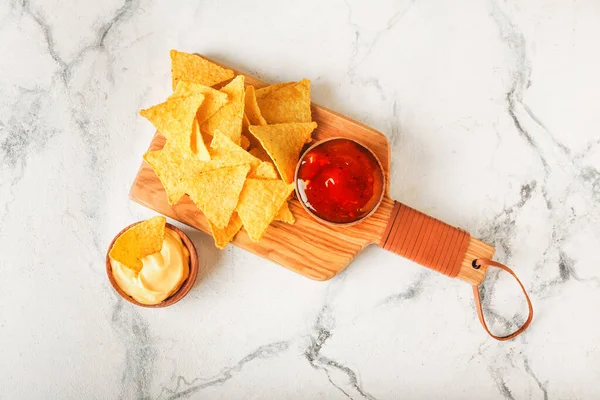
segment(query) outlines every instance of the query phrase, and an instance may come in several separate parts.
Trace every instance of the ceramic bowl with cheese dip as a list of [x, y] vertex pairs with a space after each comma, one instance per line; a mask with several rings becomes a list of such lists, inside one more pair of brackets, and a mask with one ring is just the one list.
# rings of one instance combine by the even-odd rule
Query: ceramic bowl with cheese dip
[[[198, 257], [195, 247], [187, 235], [176, 227], [163, 221], [164, 227], [164, 234], [161, 245], [160, 239], [155, 240], [154, 249], [148, 247], [144, 248], [143, 240], [143, 234], [134, 231], [142, 225], [152, 220], [140, 221], [130, 225], [117, 234], [109, 246], [106, 257], [106, 269], [109, 280], [114, 289], [126, 300], [141, 307], [157, 308], [170, 306], [176, 303], [186, 296], [195, 283], [198, 273]], [[120, 253], [112, 251], [123, 235], [127, 235], [129, 245], [121, 246]], [[135, 253], [142, 250], [141, 257], [131, 256], [136, 265], [127, 262], [128, 252]]]

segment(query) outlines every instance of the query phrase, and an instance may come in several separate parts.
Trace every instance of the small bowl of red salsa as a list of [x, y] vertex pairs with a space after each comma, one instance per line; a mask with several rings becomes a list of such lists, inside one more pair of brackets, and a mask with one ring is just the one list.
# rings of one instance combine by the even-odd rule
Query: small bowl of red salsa
[[332, 138], [318, 142], [309, 148], [300, 159], [296, 169], [295, 178], [295, 184], [296, 194], [300, 202], [307, 212], [320, 221], [332, 225], [353, 225], [365, 219], [375, 212], [383, 197], [385, 180], [381, 164], [371, 150], [354, 140], [343, 138]]

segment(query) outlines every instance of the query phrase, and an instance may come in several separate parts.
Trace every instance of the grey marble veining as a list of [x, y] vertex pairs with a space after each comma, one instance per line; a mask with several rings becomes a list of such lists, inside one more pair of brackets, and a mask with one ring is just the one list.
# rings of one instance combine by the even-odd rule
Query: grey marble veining
[[[597, 250], [600, 246], [600, 55], [598, 49], [600, 6], [597, 1], [493, 1], [456, 4], [405, 0], [379, 2], [341, 1], [195, 2], [127, 1], [83, 2], [12, 0], [0, 4], [0, 291], [0, 399], [72, 398], [387, 399], [591, 399], [600, 397], [600, 325], [596, 320], [600, 299]], [[170, 91], [169, 49], [200, 52], [271, 82], [311, 78], [314, 101], [383, 131], [392, 143], [391, 196], [461, 228], [496, 246], [498, 260], [514, 268], [529, 292], [537, 314], [528, 332], [513, 341], [501, 343], [486, 337], [478, 322], [469, 287], [374, 247], [366, 249], [344, 273], [329, 282], [313, 282], [237, 248], [218, 251], [208, 236], [186, 228], [200, 253], [201, 276], [188, 297], [176, 306], [161, 310], [139, 309], [117, 298], [104, 273], [104, 253], [115, 232], [134, 221], [154, 214], [128, 201], [129, 188], [153, 131], [137, 110], [163, 100]], [[481, 289], [489, 323], [496, 332], [511, 330], [524, 321], [525, 306], [513, 281], [492, 271]]]

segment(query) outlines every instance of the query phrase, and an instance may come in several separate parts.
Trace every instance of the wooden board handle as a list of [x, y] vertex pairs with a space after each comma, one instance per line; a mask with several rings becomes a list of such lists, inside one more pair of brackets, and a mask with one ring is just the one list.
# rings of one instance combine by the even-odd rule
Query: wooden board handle
[[394, 203], [388, 222], [380, 241], [379, 246], [451, 277], [455, 277], [476, 286], [483, 282], [487, 269], [487, 265], [479, 265], [472, 262], [481, 258], [491, 259], [495, 249], [488, 244], [473, 238], [466, 232], [445, 223], [398, 202]]

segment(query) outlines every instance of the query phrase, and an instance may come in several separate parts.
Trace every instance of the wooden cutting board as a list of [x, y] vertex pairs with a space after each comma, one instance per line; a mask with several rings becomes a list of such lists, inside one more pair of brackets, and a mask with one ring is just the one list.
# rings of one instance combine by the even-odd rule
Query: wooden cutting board
[[[232, 242], [238, 246], [305, 276], [317, 280], [327, 280], [339, 273], [369, 244], [379, 244], [390, 218], [394, 202], [389, 197], [390, 146], [388, 140], [382, 133], [323, 107], [313, 104], [312, 109], [313, 120], [319, 125], [313, 133], [314, 141], [335, 137], [345, 137], [356, 140], [371, 149], [378, 157], [383, 167], [386, 180], [385, 196], [380, 206], [372, 216], [359, 224], [349, 227], [334, 227], [322, 225], [310, 216], [301, 206], [295, 198], [290, 201], [290, 208], [296, 219], [296, 223], [292, 225], [281, 222], [273, 222], [259, 243], [252, 242], [244, 230], [240, 231]], [[210, 230], [204, 216], [186, 195], [177, 205], [171, 206], [168, 202], [163, 186], [150, 166], [143, 161], [130, 192], [130, 198], [134, 201], [176, 220], [209, 234]], [[473, 238], [467, 252], [491, 257], [494, 248]], [[165, 138], [157, 132], [151, 142], [148, 150], [158, 150], [164, 146]], [[246, 76], [246, 84], [259, 88], [269, 85], [252, 76], [235, 71]], [[471, 271], [480, 275], [485, 275], [485, 271]]]

